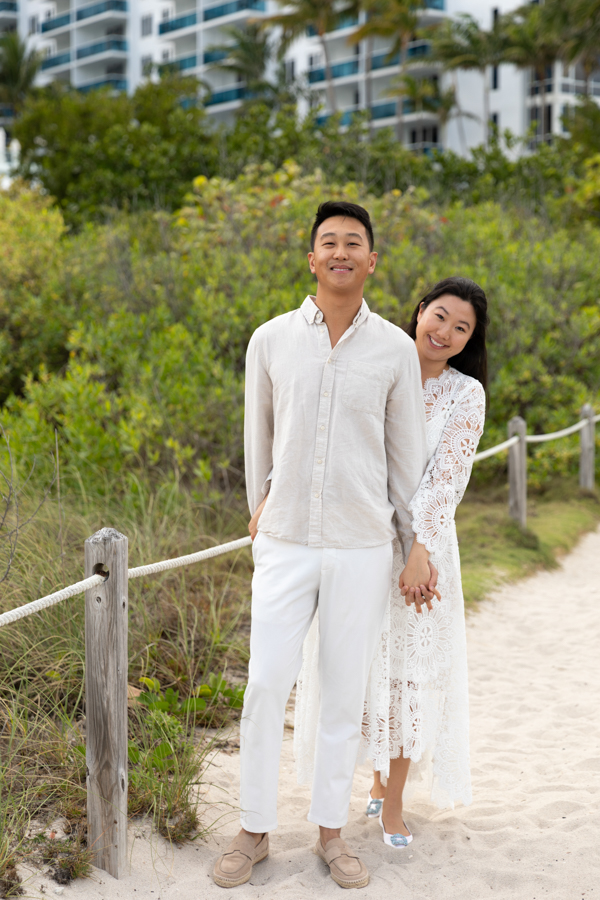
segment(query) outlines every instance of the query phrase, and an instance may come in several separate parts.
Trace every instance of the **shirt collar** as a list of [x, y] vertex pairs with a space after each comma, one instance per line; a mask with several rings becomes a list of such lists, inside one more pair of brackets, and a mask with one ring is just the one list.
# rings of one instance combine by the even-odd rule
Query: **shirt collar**
[[[316, 304], [315, 299], [312, 295], [308, 295], [301, 306], [301, 310], [308, 324], [320, 324], [323, 320], [323, 314]], [[370, 313], [369, 307], [363, 297], [361, 305], [353, 321], [353, 325], [357, 327], [367, 319]]]

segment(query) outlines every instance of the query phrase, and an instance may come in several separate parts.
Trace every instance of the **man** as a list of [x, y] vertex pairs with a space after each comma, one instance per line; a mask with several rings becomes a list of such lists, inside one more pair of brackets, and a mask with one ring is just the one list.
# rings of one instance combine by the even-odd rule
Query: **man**
[[[341, 827], [346, 823], [360, 736], [363, 705], [369, 670], [380, 633], [391, 581], [392, 541], [397, 532], [407, 554], [413, 539], [408, 505], [420, 482], [426, 463], [425, 420], [419, 364], [413, 341], [398, 328], [370, 311], [363, 297], [364, 282], [377, 266], [369, 213], [356, 204], [332, 201], [320, 205], [311, 234], [310, 270], [317, 278], [317, 294], [307, 297], [300, 308], [265, 323], [253, 335], [247, 352], [245, 440], [247, 491], [252, 515], [264, 501], [253, 549], [255, 571], [252, 586], [251, 658], [241, 726], [241, 831], [215, 865], [214, 880], [226, 888], [248, 881], [254, 864], [268, 855], [268, 832], [277, 827], [277, 782], [286, 703], [301, 667], [302, 644], [319, 604], [321, 699], [310, 820], [321, 828], [315, 852], [329, 865], [332, 877], [343, 887], [364, 887], [369, 877], [365, 866], [341, 838]], [[429, 582], [429, 569], [415, 573], [415, 585]]]

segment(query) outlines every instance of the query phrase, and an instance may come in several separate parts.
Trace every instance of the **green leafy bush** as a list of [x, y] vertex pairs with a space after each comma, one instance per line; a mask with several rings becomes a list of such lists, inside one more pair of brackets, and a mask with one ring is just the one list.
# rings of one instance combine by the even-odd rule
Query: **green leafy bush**
[[[345, 197], [366, 203], [375, 219], [379, 263], [366, 292], [371, 307], [399, 325], [405, 325], [416, 302], [432, 282], [459, 272], [482, 283], [490, 298], [490, 403], [484, 446], [505, 439], [508, 418], [523, 415], [531, 432], [547, 432], [574, 422], [584, 401], [598, 405], [600, 386], [600, 231], [582, 221], [574, 232], [544, 216], [527, 215], [491, 201], [434, 208], [421, 190], [370, 195], [357, 184], [327, 185], [319, 173], [304, 177], [292, 162], [281, 169], [251, 167], [235, 181], [197, 177], [184, 205], [173, 217], [152, 213], [124, 215], [107, 226], [90, 226], [78, 235], [63, 237], [59, 218], [47, 235], [53, 276], [31, 283], [39, 308], [56, 308], [57, 319], [77, 323], [63, 330], [62, 351], [54, 361], [52, 338], [44, 331], [33, 354], [25, 338], [13, 337], [16, 358], [31, 359], [22, 388], [7, 399], [0, 420], [9, 433], [16, 458], [25, 462], [48, 453], [58, 427], [64, 460], [63, 475], [66, 484], [84, 482], [87, 491], [126, 490], [131, 475], [162, 481], [167, 474], [187, 484], [197, 499], [219, 504], [224, 496], [241, 493], [244, 356], [250, 335], [263, 321], [297, 306], [314, 285], [306, 261], [310, 225], [317, 205], [326, 197]], [[574, 468], [577, 437], [533, 450], [533, 477]], [[25, 258], [31, 219], [39, 210], [27, 192], [2, 201], [10, 207], [13, 222], [24, 219], [13, 240]], [[31, 300], [11, 281], [4, 290], [5, 304], [16, 316]], [[487, 478], [506, 467], [506, 458], [497, 457], [477, 467], [477, 478]]]

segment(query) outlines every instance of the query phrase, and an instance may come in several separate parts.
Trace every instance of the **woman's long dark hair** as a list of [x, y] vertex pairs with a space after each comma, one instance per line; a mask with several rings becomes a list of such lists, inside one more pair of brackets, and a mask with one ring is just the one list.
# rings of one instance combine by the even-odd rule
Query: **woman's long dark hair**
[[409, 336], [416, 340], [417, 323], [419, 311], [426, 309], [429, 304], [444, 294], [452, 295], [471, 304], [476, 314], [476, 324], [472, 335], [461, 352], [448, 360], [449, 364], [457, 370], [478, 380], [487, 391], [487, 365], [486, 332], [489, 321], [487, 310], [487, 298], [482, 288], [472, 280], [457, 276], [452, 276], [439, 282], [424, 296], [415, 309], [407, 329]]

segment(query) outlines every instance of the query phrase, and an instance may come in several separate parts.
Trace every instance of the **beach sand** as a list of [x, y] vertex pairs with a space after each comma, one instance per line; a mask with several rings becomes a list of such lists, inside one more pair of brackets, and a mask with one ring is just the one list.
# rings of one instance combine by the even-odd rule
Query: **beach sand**
[[[348, 825], [343, 834], [369, 867], [371, 880], [360, 896], [382, 900], [482, 900], [487, 897], [516, 900], [600, 900], [600, 531], [586, 536], [558, 570], [542, 573], [496, 592], [468, 617], [472, 766], [474, 803], [442, 812], [423, 799], [411, 801], [404, 814], [415, 840], [406, 850], [394, 850], [383, 845], [379, 824], [364, 815], [370, 776], [368, 765], [357, 769]], [[58, 896], [88, 900], [201, 900], [227, 896], [209, 877], [215, 858], [239, 828], [232, 807], [213, 805], [220, 799], [235, 805], [238, 796], [239, 756], [235, 751], [218, 753], [207, 776], [213, 783], [206, 800], [205, 822], [223, 815], [215, 835], [177, 849], [149, 833], [148, 827], [132, 824], [129, 835], [131, 872], [118, 882], [97, 869], [92, 877], [62, 888], [37, 873], [25, 885], [27, 897]], [[310, 791], [296, 784], [292, 750], [292, 731], [287, 728], [281, 765], [280, 792], [280, 827], [271, 837], [271, 855], [256, 867], [250, 882], [231, 891], [236, 897], [300, 900], [316, 897], [340, 897], [341, 889], [330, 879], [327, 868], [312, 852], [318, 830], [306, 820]]]

